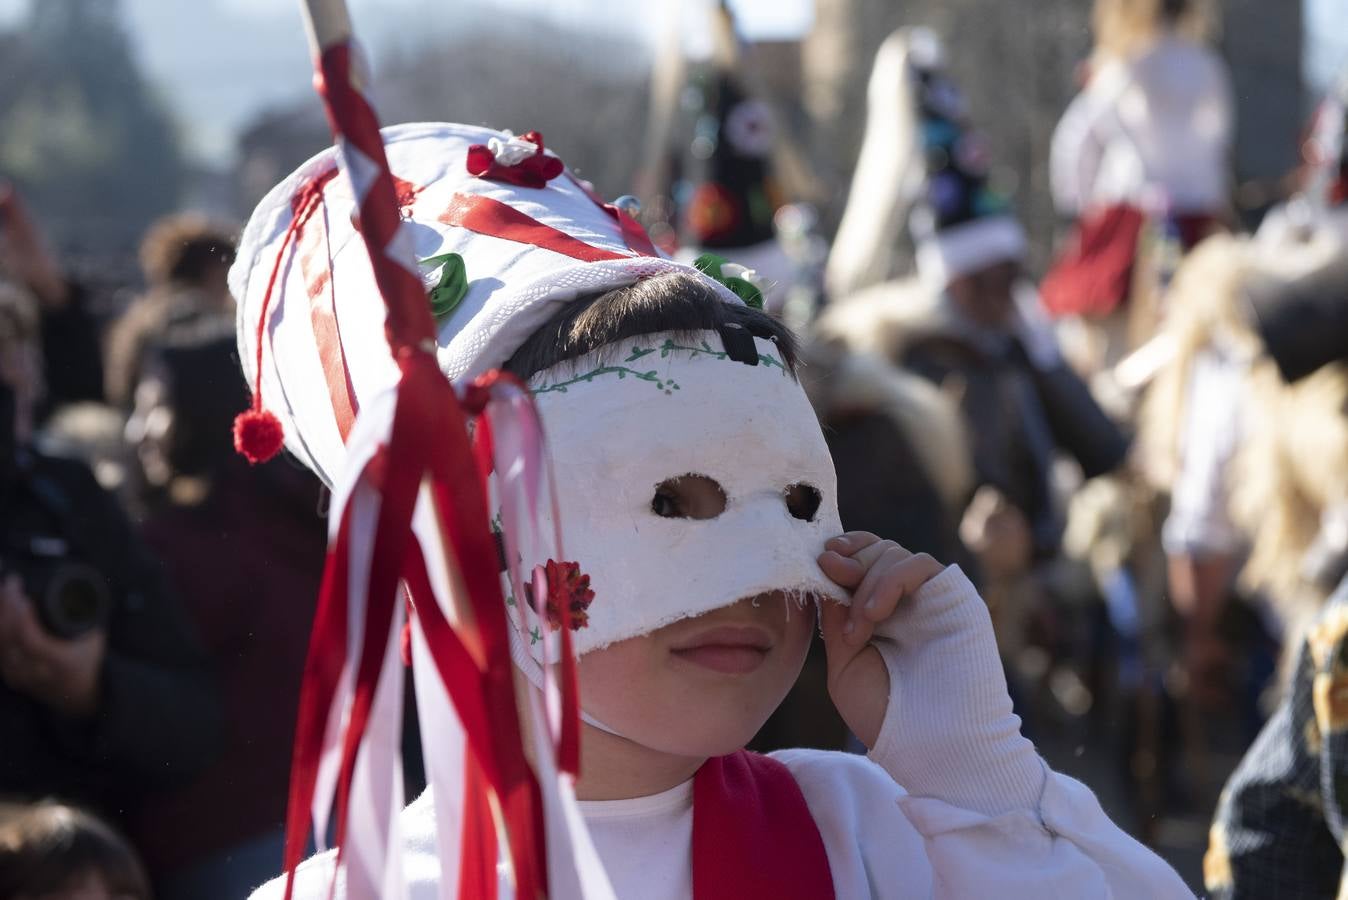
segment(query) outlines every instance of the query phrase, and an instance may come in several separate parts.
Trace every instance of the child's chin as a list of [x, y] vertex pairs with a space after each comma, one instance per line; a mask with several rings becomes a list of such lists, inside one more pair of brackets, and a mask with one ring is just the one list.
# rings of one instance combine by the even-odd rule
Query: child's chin
[[755, 735], [760, 727], [760, 723], [751, 728], [745, 726], [742, 720], [719, 727], [716, 723], [704, 720], [695, 726], [690, 724], [679, 736], [677, 748], [671, 747], [667, 749], [680, 755], [692, 757], [713, 757], [731, 754], [743, 749]]

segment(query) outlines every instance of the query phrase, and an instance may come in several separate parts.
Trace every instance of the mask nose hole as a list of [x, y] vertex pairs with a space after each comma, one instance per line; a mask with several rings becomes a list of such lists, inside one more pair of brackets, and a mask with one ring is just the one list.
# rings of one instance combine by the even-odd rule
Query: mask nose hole
[[714, 519], [726, 509], [726, 495], [719, 483], [707, 476], [695, 474], [686, 474], [665, 480], [656, 486], [650, 507], [657, 516], [667, 518], [684, 518], [701, 520]]
[[814, 521], [822, 501], [821, 492], [813, 486], [805, 483], [796, 483], [785, 489], [784, 496], [785, 502], [789, 512], [794, 518], [805, 521]]

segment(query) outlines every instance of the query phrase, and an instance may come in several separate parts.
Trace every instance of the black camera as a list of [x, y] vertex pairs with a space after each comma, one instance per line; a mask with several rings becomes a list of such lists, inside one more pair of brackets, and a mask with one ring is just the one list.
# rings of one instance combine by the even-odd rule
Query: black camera
[[[62, 534], [68, 531], [73, 510], [56, 480], [34, 476], [24, 461], [30, 456], [14, 442], [14, 393], [0, 380], [0, 575], [17, 574], [44, 630], [56, 638], [69, 640], [106, 626], [112, 614], [113, 600], [107, 577], [97, 569], [82, 561]], [[46, 515], [32, 516], [33, 510], [44, 510]]]
[[112, 598], [105, 576], [89, 565], [62, 555], [42, 554], [36, 546], [31, 554], [5, 559], [4, 572], [17, 574], [43, 628], [54, 637], [69, 640], [106, 626], [112, 612]]

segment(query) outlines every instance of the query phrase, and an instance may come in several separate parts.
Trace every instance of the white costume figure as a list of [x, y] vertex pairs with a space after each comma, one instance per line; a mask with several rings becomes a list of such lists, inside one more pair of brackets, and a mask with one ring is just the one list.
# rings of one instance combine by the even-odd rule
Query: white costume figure
[[911, 230], [919, 275], [930, 292], [941, 293], [952, 279], [1002, 261], [1022, 259], [1028, 245], [1023, 230], [1009, 210], [1007, 201], [986, 183], [990, 152], [985, 138], [970, 126], [965, 98], [946, 73], [946, 52], [938, 36], [928, 28], [920, 27], [897, 30], [878, 49], [869, 83], [866, 129], [847, 204], [826, 269], [826, 287], [835, 302], [895, 277], [894, 250], [906, 226]]
[[1233, 127], [1232, 92], [1223, 62], [1204, 45], [1207, 0], [1096, 0], [1094, 21], [1096, 52], [1084, 68], [1085, 86], [1065, 111], [1052, 139], [1049, 180], [1058, 211], [1076, 221], [1040, 286], [1043, 307], [1053, 316], [1074, 322], [1080, 343], [1076, 356], [1092, 371], [1110, 368], [1153, 334], [1165, 311], [1165, 289], [1182, 255], [1219, 228], [1228, 208], [1229, 156]]
[[[726, 885], [749, 883], [737, 895], [858, 898], [1042, 896], [1168, 898], [1189, 895], [1172, 869], [1113, 825], [1085, 786], [1046, 769], [1011, 710], [986, 608], [958, 568], [938, 567], [876, 626], [871, 641], [855, 651], [883, 667], [870, 757], [792, 750], [745, 763], [746, 753], [706, 756], [692, 777], [653, 795], [576, 801], [546, 752], [531, 759], [544, 786], [550, 897], [667, 900], [726, 896]], [[700, 644], [668, 651], [700, 662], [646, 661], [683, 691], [683, 708], [655, 724], [635, 722], [643, 671], [628, 684], [586, 681], [586, 666], [620, 648], [656, 647], [669, 634], [698, 634], [699, 621], [737, 610], [807, 639], [816, 608], [834, 623], [852, 597], [819, 554], [838, 531], [833, 465], [782, 343], [738, 325], [630, 335], [533, 373], [528, 382], [548, 436], [566, 556], [546, 538], [548, 503], [533, 522], [526, 497], [508, 494], [505, 461], [522, 459], [530, 442], [521, 430], [494, 426], [495, 488], [517, 665], [545, 686], [560, 630], [554, 617], [524, 611], [520, 574], [536, 570], [571, 582], [569, 611], [583, 684], [597, 689], [581, 700], [593, 719], [583, 739], [607, 752], [650, 739], [651, 728], [677, 739], [719, 716], [736, 717], [718, 698], [752, 684], [760, 661], [774, 659], [778, 645]], [[456, 124], [389, 127], [382, 133], [403, 208], [402, 239], [414, 244], [438, 318], [438, 363], [454, 379], [503, 365], [538, 329], [577, 300], [675, 275], [691, 280], [710, 303], [741, 309], [741, 297], [709, 276], [658, 257], [631, 221], [590, 196], [530, 134], [523, 138]], [[332, 151], [324, 151], [264, 199], [247, 227], [231, 282], [239, 302], [241, 354], [251, 368], [262, 337], [262, 405], [281, 420], [290, 450], [328, 479], [365, 448], [362, 420], [380, 414], [381, 390], [392, 375], [368, 260], [349, 221], [350, 201]], [[411, 646], [431, 788], [396, 819], [399, 877], [412, 898], [455, 898], [461, 880], [462, 756], [445, 762], [449, 704], [429, 673], [428, 638], [418, 629]], [[713, 480], [722, 506], [710, 517], [662, 513], [660, 487], [690, 475]], [[326, 897], [336, 862], [330, 851], [300, 866], [296, 897]], [[738, 794], [703, 777], [709, 770], [730, 773], [746, 764], [760, 793]], [[319, 208], [288, 250], [296, 197], [314, 198]], [[338, 876], [337, 896], [375, 896], [348, 872]], [[272, 268], [280, 273], [266, 321], [258, 321]], [[508, 868], [501, 865], [500, 897], [514, 896]], [[781, 872], [800, 872], [801, 883], [781, 886]], [[281, 897], [280, 879], [254, 896]]]
[[1234, 122], [1232, 93], [1225, 65], [1212, 50], [1174, 31], [1162, 28], [1152, 41], [1128, 54], [1100, 54], [1093, 62], [1084, 88], [1067, 107], [1053, 135], [1050, 160], [1050, 184], [1056, 206], [1063, 215], [1079, 216], [1117, 203], [1147, 209], [1160, 200], [1175, 214], [1218, 214], [1227, 207], [1229, 158]]

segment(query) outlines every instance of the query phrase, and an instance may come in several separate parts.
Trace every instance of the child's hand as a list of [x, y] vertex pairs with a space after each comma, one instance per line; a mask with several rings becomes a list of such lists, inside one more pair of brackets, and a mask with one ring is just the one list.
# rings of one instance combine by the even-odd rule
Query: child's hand
[[817, 562], [830, 579], [853, 592], [850, 608], [831, 602], [822, 603], [821, 628], [826, 648], [830, 697], [849, 728], [868, 747], [873, 747], [881, 729], [889, 699], [889, 675], [879, 651], [870, 642], [875, 626], [895, 613], [901, 601], [944, 570], [944, 566], [926, 554], [912, 554], [899, 545], [866, 532], [850, 532], [829, 541]]

